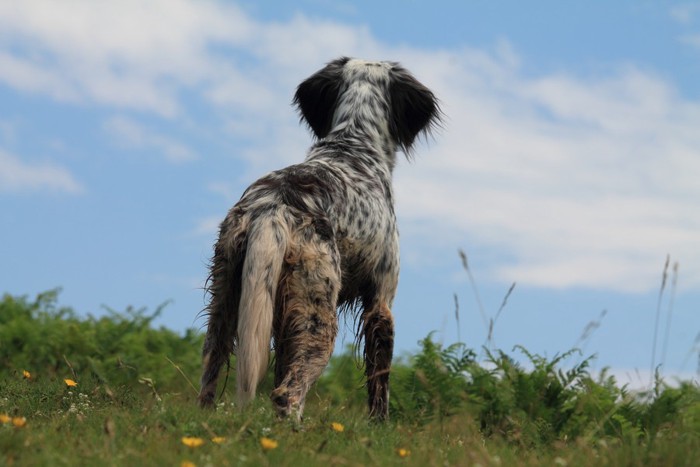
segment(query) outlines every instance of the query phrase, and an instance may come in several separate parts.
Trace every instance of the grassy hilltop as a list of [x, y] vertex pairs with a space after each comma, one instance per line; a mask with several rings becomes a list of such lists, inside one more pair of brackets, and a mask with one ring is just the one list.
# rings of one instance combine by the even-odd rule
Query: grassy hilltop
[[132, 309], [98, 318], [81, 318], [69, 308], [58, 308], [54, 290], [32, 300], [6, 295], [0, 301], [0, 465], [169, 465], [176, 466], [239, 465], [479, 465], [483, 466], [538, 465], [698, 465], [700, 454], [700, 387], [689, 382], [668, 388], [661, 379], [646, 393], [632, 393], [608, 376], [592, 377], [588, 372], [588, 359], [569, 358], [576, 350], [547, 359], [521, 348], [513, 349], [530, 360], [529, 370], [517, 364], [511, 355], [501, 351], [485, 352], [486, 361], [477, 361], [476, 353], [459, 343], [444, 347], [427, 336], [416, 354], [395, 361], [392, 376], [391, 421], [382, 425], [367, 421], [362, 372], [351, 349], [333, 358], [325, 374], [308, 396], [304, 423], [300, 426], [276, 418], [267, 397], [272, 383], [266, 379], [255, 402], [241, 413], [233, 407], [234, 375], [232, 371], [215, 411], [203, 411], [195, 406], [202, 334], [192, 329], [183, 335], [151, 326], [158, 313]]

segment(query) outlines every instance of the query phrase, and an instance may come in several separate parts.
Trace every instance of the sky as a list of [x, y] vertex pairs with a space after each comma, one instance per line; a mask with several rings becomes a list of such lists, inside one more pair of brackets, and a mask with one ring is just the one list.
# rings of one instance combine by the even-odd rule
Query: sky
[[[621, 381], [643, 386], [656, 365], [668, 379], [697, 377], [700, 344], [700, 2], [591, 1], [358, 1], [240, 2], [177, 0], [69, 1], [29, 0], [0, 3], [0, 293], [29, 297], [60, 286], [59, 302], [85, 316], [133, 307], [151, 310], [168, 301], [156, 323], [178, 331], [206, 325], [196, 314], [205, 307], [204, 282], [218, 224], [250, 183], [270, 171], [302, 160], [313, 139], [290, 105], [296, 85], [339, 55], [399, 61], [439, 97], [445, 117], [442, 127], [416, 147], [414, 161], [401, 161], [394, 172], [396, 207], [401, 235], [402, 274], [393, 308], [396, 324], [396, 355], [408, 355], [429, 332], [445, 346], [459, 340], [478, 350], [485, 346], [510, 352], [517, 345], [549, 358], [578, 346], [585, 356], [594, 355], [593, 370], [608, 367]], [[342, 325], [337, 348], [353, 343], [352, 321]], [[466, 252], [469, 275], [457, 253]]]

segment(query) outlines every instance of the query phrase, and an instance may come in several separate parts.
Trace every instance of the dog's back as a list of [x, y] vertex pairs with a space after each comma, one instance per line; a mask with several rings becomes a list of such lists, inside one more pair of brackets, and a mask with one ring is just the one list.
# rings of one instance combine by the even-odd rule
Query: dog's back
[[393, 205], [391, 178], [398, 147], [408, 153], [416, 136], [436, 122], [440, 114], [434, 95], [395, 62], [370, 62], [344, 58], [334, 61], [298, 86], [294, 102], [318, 139], [303, 163], [270, 173], [252, 184], [222, 223], [211, 269], [208, 331], [204, 349], [204, 368], [199, 402], [204, 406], [213, 402], [219, 368], [236, 346], [239, 402], [244, 403], [253, 396], [267, 364], [270, 339], [273, 335], [276, 353], [274, 403], [280, 414], [302, 414], [306, 393], [328, 362], [337, 330], [336, 308], [342, 306], [361, 309], [359, 332], [365, 340], [365, 358], [371, 414], [384, 418], [388, 409], [388, 376], [393, 347], [393, 323], [390, 311], [398, 281], [398, 236]]

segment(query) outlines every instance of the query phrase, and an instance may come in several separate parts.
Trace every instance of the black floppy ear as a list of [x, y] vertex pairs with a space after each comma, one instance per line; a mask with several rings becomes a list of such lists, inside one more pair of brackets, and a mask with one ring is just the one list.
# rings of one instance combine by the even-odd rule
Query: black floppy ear
[[350, 58], [344, 57], [328, 63], [325, 67], [304, 81], [298, 87], [293, 101], [301, 114], [301, 119], [305, 120], [318, 139], [325, 137], [330, 132], [333, 115], [337, 105], [337, 100], [342, 84], [342, 68]]
[[391, 80], [389, 89], [391, 102], [390, 130], [397, 143], [406, 154], [410, 154], [411, 146], [420, 132], [429, 132], [434, 126], [439, 124], [441, 113], [437, 99], [429, 89], [419, 82], [406, 70], [396, 64], [390, 71]]

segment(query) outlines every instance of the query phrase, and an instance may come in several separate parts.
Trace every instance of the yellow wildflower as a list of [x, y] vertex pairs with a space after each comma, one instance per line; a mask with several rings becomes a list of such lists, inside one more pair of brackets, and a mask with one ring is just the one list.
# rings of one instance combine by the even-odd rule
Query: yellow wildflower
[[2, 413], [0, 413], [0, 423], [6, 423], [10, 422], [12, 418], [6, 414]]
[[217, 444], [223, 444], [226, 440], [226, 438], [225, 437], [215, 436], [217, 437], [213, 437], [211, 441]]
[[403, 448], [398, 448], [397, 451], [398, 456], [402, 458], [408, 457], [410, 454], [410, 450]]
[[343, 432], [344, 430], [344, 426], [340, 423], [336, 422], [332, 422], [331, 425], [331, 429], [336, 432]]
[[21, 428], [19, 427], [23, 427], [26, 425], [27, 421], [25, 417], [13, 417], [12, 420], [12, 424], [16, 427]]
[[23, 370], [23, 378], [26, 379], [31, 379], [31, 373], [29, 371], [25, 370]]
[[196, 467], [196, 463], [195, 465], [192, 461], [187, 460], [183, 460], [180, 465], [180, 467]]
[[66, 386], [70, 387], [74, 387], [78, 385], [78, 383], [71, 379], [64, 379]]
[[263, 436], [260, 440], [260, 444], [263, 449], [266, 450], [270, 450], [274, 449], [278, 447], [278, 442], [269, 438]]
[[196, 437], [183, 437], [181, 440], [183, 444], [189, 447], [194, 448], [202, 446], [205, 442], [204, 439]]

